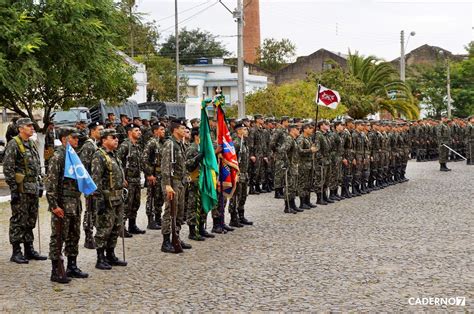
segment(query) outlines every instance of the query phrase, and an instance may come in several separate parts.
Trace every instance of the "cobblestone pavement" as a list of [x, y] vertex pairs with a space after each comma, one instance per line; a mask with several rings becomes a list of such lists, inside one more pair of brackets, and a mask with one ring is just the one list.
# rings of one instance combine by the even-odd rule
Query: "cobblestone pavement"
[[[11, 213], [7, 202], [0, 207], [0, 236], [4, 239], [0, 245], [0, 311], [188, 311], [397, 311], [440, 310], [474, 312], [473, 225], [474, 168], [461, 163], [450, 163], [453, 172], [440, 173], [436, 162], [418, 163], [410, 162], [408, 172], [409, 182], [390, 187], [364, 196], [317, 208], [297, 215], [283, 214], [283, 201], [274, 199], [271, 194], [248, 197], [248, 217], [255, 221], [255, 225], [199, 243], [193, 242], [193, 249], [180, 255], [163, 254], [159, 250], [162, 238], [159, 231], [149, 231], [145, 234], [126, 241], [128, 267], [104, 271], [95, 270], [95, 251], [81, 248], [78, 260], [79, 266], [90, 274], [90, 279], [74, 279], [68, 286], [49, 282], [50, 262], [31, 262], [27, 265], [17, 265], [8, 261], [11, 253], [8, 241], [8, 220]], [[458, 297], [466, 297], [466, 307], [409, 306], [409, 297]], [[47, 253], [49, 232], [49, 215], [42, 200], [41, 221], [43, 255]], [[140, 210], [139, 227], [145, 227], [144, 203]], [[121, 244], [116, 251], [121, 256]]]

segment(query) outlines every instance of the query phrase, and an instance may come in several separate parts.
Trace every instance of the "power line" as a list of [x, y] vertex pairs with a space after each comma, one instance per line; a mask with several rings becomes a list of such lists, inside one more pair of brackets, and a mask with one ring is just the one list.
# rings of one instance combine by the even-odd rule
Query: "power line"
[[[194, 18], [205, 11], [219, 3], [219, 1], [217, 1], [212, 4], [208, 6], [194, 14], [181, 21], [178, 22], [179, 25]], [[172, 25], [172, 26], [162, 29], [161, 32], [165, 32], [175, 27], [175, 25]]]
[[[212, 0], [208, 0], [204, 2], [187, 9], [180, 11], [179, 14], [181, 14], [192, 10], [206, 4], [210, 2]], [[174, 17], [174, 14], [167, 16], [163, 18], [156, 20], [157, 23], [170, 18]]]

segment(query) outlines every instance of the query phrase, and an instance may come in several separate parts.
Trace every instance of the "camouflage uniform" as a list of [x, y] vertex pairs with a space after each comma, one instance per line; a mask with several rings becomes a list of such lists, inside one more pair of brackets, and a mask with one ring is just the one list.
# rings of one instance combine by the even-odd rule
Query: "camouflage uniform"
[[467, 157], [467, 162], [470, 166], [474, 164], [474, 125], [473, 123], [469, 123], [465, 131], [466, 137]]
[[[92, 242], [93, 236], [93, 229], [96, 221], [95, 210], [93, 206], [92, 196], [86, 196], [86, 210], [84, 216], [83, 225], [83, 229], [85, 233], [86, 237], [86, 242]], [[91, 165], [94, 155], [98, 148], [98, 143], [93, 139], [88, 139], [84, 144], [79, 154], [82, 162], [89, 174], [91, 173]]]
[[[296, 140], [292, 136], [288, 134], [285, 139], [285, 140], [279, 149], [279, 153], [283, 156], [283, 169], [286, 169], [287, 173], [287, 178], [286, 195], [289, 199], [293, 203], [297, 193], [298, 175], [298, 166], [299, 162], [298, 153], [298, 146]], [[286, 196], [285, 199], [286, 202]]]
[[285, 182], [284, 183], [285, 177], [285, 170], [283, 169], [284, 159], [284, 154], [280, 153], [279, 149], [283, 144], [288, 134], [287, 128], [282, 127], [275, 130], [271, 138], [270, 148], [274, 153], [274, 164], [275, 162], [274, 170], [275, 168], [274, 177], [274, 181], [273, 179], [275, 189], [283, 189]]
[[342, 157], [344, 149], [342, 139], [339, 133], [334, 131], [329, 134], [331, 144], [330, 163], [331, 165], [330, 170], [329, 181], [328, 186], [332, 196], [336, 196], [338, 188], [342, 183]]
[[367, 189], [368, 187], [368, 183], [369, 181], [370, 171], [371, 151], [370, 142], [366, 133], [365, 132], [361, 132], [361, 139], [363, 143], [363, 149], [364, 153], [363, 158], [364, 158], [361, 184], [363, 191], [367, 192], [371, 192]]
[[96, 230], [95, 239], [97, 250], [112, 250], [116, 247], [117, 239], [122, 230], [123, 222], [124, 203], [122, 195], [123, 191], [123, 184], [125, 179], [120, 159], [116, 156], [115, 152], [100, 148], [94, 154], [91, 165], [91, 175], [97, 186], [97, 191], [93, 194], [94, 208], [96, 208]]
[[298, 193], [301, 199], [309, 198], [312, 186], [313, 165], [313, 161], [314, 155], [311, 150], [312, 142], [310, 137], [306, 137], [302, 134], [296, 140], [298, 151], [298, 158], [299, 162], [298, 167], [298, 179], [297, 183], [298, 187]]
[[256, 156], [256, 161], [251, 163], [249, 169], [250, 188], [251, 192], [250, 194], [253, 194], [255, 189], [256, 192], [260, 192], [261, 176], [263, 159], [264, 155], [263, 146], [264, 145], [263, 132], [262, 128], [256, 125], [250, 129], [248, 139], [248, 145], [250, 153], [250, 156]]
[[157, 137], [152, 137], [147, 143], [143, 152], [142, 159], [142, 163], [145, 175], [145, 177], [152, 176], [156, 176], [156, 185], [154, 186], [147, 185], [146, 215], [155, 219], [156, 223], [161, 226], [161, 221], [162, 207], [164, 203], [164, 196], [161, 187], [161, 150], [163, 143], [161, 139]]
[[51, 233], [49, 249], [49, 258], [52, 260], [59, 260], [63, 244], [58, 242], [58, 234], [59, 230], [57, 229], [58, 221], [61, 225], [62, 232], [61, 239], [64, 243], [65, 247], [64, 252], [67, 257], [76, 257], [79, 251], [78, 246], [80, 235], [80, 230], [82, 207], [80, 196], [81, 194], [78, 189], [77, 182], [75, 179], [64, 177], [64, 171], [66, 150], [66, 146], [59, 146], [56, 150], [51, 160], [50, 166], [46, 180], [46, 195], [49, 205], [49, 210], [59, 207], [64, 210], [64, 217], [60, 218], [52, 213], [51, 218]]
[[316, 155], [316, 162], [314, 182], [315, 187], [315, 191], [318, 197], [318, 202], [321, 202], [322, 198], [326, 198], [325, 196], [329, 181], [330, 167], [330, 150], [331, 144], [328, 133], [324, 133], [318, 129], [315, 134], [315, 142], [319, 149]]
[[[11, 200], [11, 207], [12, 215], [10, 219], [9, 238], [11, 244], [26, 243], [33, 243], [34, 239], [33, 230], [35, 227], [38, 214], [39, 202], [39, 192], [42, 184], [40, 175], [41, 175], [40, 157], [34, 142], [30, 140], [24, 142], [18, 135], [9, 141], [5, 149], [5, 153], [3, 163], [3, 171], [6, 183], [9, 185], [12, 195], [16, 192], [20, 197]], [[15, 174], [24, 174], [23, 184], [16, 183]], [[21, 143], [25, 150], [23, 154], [17, 140]]]
[[186, 200], [186, 209], [185, 207], [186, 213], [187, 223], [191, 228], [195, 228], [199, 226], [204, 220], [205, 222], [207, 216], [202, 209], [201, 205], [201, 201], [199, 187], [199, 162], [198, 158], [199, 152], [199, 144], [193, 143], [186, 149], [186, 154], [185, 156], [186, 160], [185, 165], [190, 177], [188, 189], [188, 194]]
[[122, 144], [123, 141], [128, 138], [128, 134], [126, 128], [127, 127], [122, 124], [118, 124], [115, 129], [118, 135], [119, 143], [119, 145]]
[[[129, 220], [129, 231], [135, 233], [137, 212], [140, 206], [141, 184], [140, 180], [141, 168], [141, 150], [138, 142], [134, 145], [128, 137], [119, 147], [117, 151], [117, 156], [121, 161], [125, 174], [125, 179], [128, 183], [127, 190], [128, 188], [128, 196], [126, 203], [124, 218]], [[142, 233], [140, 229], [137, 233]]]
[[342, 193], [344, 197], [352, 197], [349, 187], [352, 182], [352, 160], [354, 159], [354, 155], [351, 132], [347, 129], [343, 129], [345, 130], [340, 134], [343, 148], [343, 155], [342, 153], [343, 159], [347, 159], [347, 165], [343, 164], [342, 166], [343, 174], [343, 193]]
[[242, 139], [238, 137], [234, 140], [234, 144], [238, 159], [240, 172], [239, 175], [239, 179], [237, 183], [236, 189], [230, 201], [229, 207], [229, 211], [232, 216], [239, 216], [239, 222], [243, 222], [242, 221], [244, 217], [246, 198], [247, 200], [247, 190], [249, 179], [248, 175], [249, 159], [249, 151], [245, 137], [242, 141]]
[[[161, 162], [162, 176], [162, 189], [165, 196], [166, 194], [166, 186], [169, 185], [173, 187], [175, 193], [174, 200], [176, 203], [177, 212], [176, 223], [176, 230], [179, 231], [183, 222], [184, 214], [184, 187], [183, 182], [186, 176], [185, 160], [186, 162], [184, 144], [173, 136], [165, 142], [162, 148], [162, 158]], [[167, 235], [171, 234], [171, 209], [170, 202], [166, 200], [162, 221], [162, 234]], [[173, 159], [172, 161], [171, 154], [173, 148]]]
[[361, 132], [354, 130], [352, 134], [352, 139], [354, 151], [355, 155], [356, 165], [353, 165], [353, 174], [352, 193], [356, 192], [356, 194], [361, 192], [360, 190], [363, 178], [362, 175], [364, 163], [364, 144]]
[[439, 163], [442, 164], [446, 164], [448, 160], [449, 150], [442, 144], [451, 145], [451, 131], [449, 127], [446, 123], [440, 123], [437, 128], [436, 131], [437, 136], [439, 144]]

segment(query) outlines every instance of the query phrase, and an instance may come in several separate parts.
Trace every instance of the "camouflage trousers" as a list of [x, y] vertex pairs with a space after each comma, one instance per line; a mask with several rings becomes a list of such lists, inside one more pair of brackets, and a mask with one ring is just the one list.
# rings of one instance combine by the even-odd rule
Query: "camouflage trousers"
[[153, 186], [148, 184], [147, 187], [146, 211], [146, 215], [149, 216], [161, 217], [162, 213], [162, 209], [164, 202], [164, 196], [163, 192], [161, 188], [161, 177], [157, 177], [157, 183]]
[[16, 243], [22, 243], [33, 242], [34, 240], [33, 230], [35, 227], [38, 215], [39, 201], [39, 197], [33, 194], [20, 193], [20, 198], [18, 202], [14, 204], [10, 202], [11, 206], [12, 215], [10, 219], [9, 232], [9, 239], [11, 244]]
[[449, 150], [442, 144], [445, 144], [449, 146], [449, 144], [442, 142], [439, 145], [438, 149], [439, 155], [439, 163], [446, 163], [448, 160]]
[[[297, 165], [290, 165], [287, 170], [285, 181], [285, 193], [288, 193], [288, 195], [289, 199], [293, 199], [297, 196], [298, 188], [298, 169]], [[286, 194], [285, 195], [285, 201], [286, 199]]]
[[130, 219], [136, 219], [138, 210], [139, 209], [141, 200], [140, 201], [141, 195], [141, 187], [140, 183], [130, 183], [130, 181], [127, 188], [128, 190], [128, 196], [126, 202], [126, 209], [124, 214], [125, 216], [123, 217]]
[[203, 210], [201, 204], [201, 196], [199, 188], [199, 182], [190, 182], [188, 188], [188, 193], [186, 201], [186, 209], [185, 207], [186, 215], [186, 221], [187, 225], [192, 226], [196, 226], [200, 224], [205, 219], [206, 215]]
[[329, 168], [331, 168], [330, 164], [324, 164], [318, 163], [316, 164], [315, 173], [314, 184], [315, 188], [315, 192], [319, 194], [320, 193], [322, 192], [323, 188], [328, 186], [329, 181], [329, 177], [331, 169]]
[[254, 164], [251, 160], [249, 166], [250, 186], [256, 186], [261, 184], [262, 172], [263, 174], [264, 169], [262, 166], [263, 160], [262, 156], [256, 156], [256, 160]]
[[474, 140], [469, 140], [471, 141], [467, 141], [466, 148], [466, 157], [468, 160], [468, 162], [474, 163]]
[[[185, 202], [185, 188], [181, 180], [172, 179], [173, 181], [173, 188], [175, 193], [174, 196], [174, 202], [176, 202], [177, 215], [176, 216], [176, 230], [179, 232], [183, 223], [184, 218]], [[162, 234], [171, 234], [171, 205], [169, 200], [166, 200], [162, 220]], [[162, 183], [162, 190], [165, 196], [166, 194], [165, 187]]]
[[273, 179], [274, 187], [275, 189], [282, 188], [284, 187], [285, 183], [285, 170], [283, 169], [284, 165], [283, 157], [279, 155], [275, 155], [274, 168], [274, 181]]
[[298, 195], [301, 197], [306, 197], [310, 195], [312, 184], [313, 168], [312, 161], [311, 159], [309, 160], [302, 161], [299, 163], [298, 170], [298, 180], [297, 184], [298, 188]]
[[86, 209], [84, 215], [83, 225], [83, 229], [86, 235], [92, 235], [96, 219], [96, 211], [93, 205], [94, 204], [93, 200], [91, 196], [87, 196], [86, 198], [85, 196], [86, 205]]
[[246, 179], [241, 179], [237, 184], [234, 194], [230, 200], [229, 208], [228, 209], [230, 214], [235, 214], [243, 211], [246, 202], [247, 196], [247, 190], [248, 184]]
[[371, 160], [370, 162], [371, 157], [370, 154], [364, 156], [364, 159], [362, 171], [362, 179], [363, 183], [367, 184], [369, 181], [370, 173], [371, 169], [370, 166]]
[[[55, 214], [51, 213], [51, 233], [49, 247], [49, 258], [52, 260], [58, 260], [64, 244], [64, 255], [73, 257], [78, 255], [79, 250], [78, 245], [80, 238], [81, 214], [80, 203], [78, 203], [78, 209], [79, 215], [71, 215], [65, 214], [64, 218], [58, 218]], [[61, 224], [61, 235], [59, 235], [58, 224]]]
[[362, 155], [356, 155], [355, 160], [356, 158], [356, 165], [353, 165], [352, 167], [353, 177], [353, 183], [354, 185], [358, 185], [362, 183], [363, 178], [364, 160], [364, 156]]
[[328, 186], [330, 190], [334, 190], [338, 188], [342, 183], [343, 172], [342, 171], [342, 165], [341, 158], [337, 157], [331, 161], [331, 164], [329, 176], [329, 181], [327, 185]]
[[122, 202], [118, 201], [111, 204], [110, 202], [106, 202], [106, 210], [102, 213], [97, 212], [96, 221], [96, 233], [94, 238], [96, 243], [96, 247], [100, 249], [112, 249], [116, 247], [117, 240], [118, 236], [122, 233], [123, 223], [124, 210]]

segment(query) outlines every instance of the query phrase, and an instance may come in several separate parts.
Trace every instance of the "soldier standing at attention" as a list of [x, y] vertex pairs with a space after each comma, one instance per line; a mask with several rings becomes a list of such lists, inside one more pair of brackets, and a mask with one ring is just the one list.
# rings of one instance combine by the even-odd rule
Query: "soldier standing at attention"
[[128, 137], [119, 147], [117, 151], [117, 156], [122, 163], [125, 174], [126, 187], [128, 190], [128, 197], [126, 201], [125, 214], [124, 219], [129, 221], [128, 228], [128, 232], [124, 230], [124, 235], [129, 238], [131, 234], [143, 234], [147, 231], [139, 229], [136, 223], [137, 212], [140, 206], [141, 188], [140, 176], [142, 167], [141, 164], [141, 152], [139, 140], [141, 136], [141, 131], [138, 125], [132, 123], [127, 126], [127, 131]]
[[[103, 125], [99, 122], [94, 122], [87, 125], [90, 132], [90, 138], [86, 140], [79, 154], [82, 162], [87, 171], [91, 174], [91, 167], [92, 159], [96, 151], [97, 151], [100, 140], [100, 132], [104, 129]], [[83, 222], [83, 227], [85, 234], [85, 240], [84, 247], [90, 249], [95, 249], [95, 245], [93, 235], [93, 230], [95, 222], [95, 208], [93, 207], [92, 196], [86, 196], [86, 209]]]
[[161, 188], [161, 179], [162, 175], [161, 168], [161, 148], [164, 142], [165, 136], [165, 128], [161, 122], [156, 122], [152, 127], [153, 136], [146, 144], [142, 157], [142, 163], [147, 183], [147, 191], [146, 212], [148, 219], [147, 229], [156, 230], [161, 229], [161, 221], [162, 207], [164, 203], [164, 197]]
[[255, 121], [255, 125], [250, 129], [249, 134], [248, 141], [250, 153], [250, 158], [251, 164], [249, 169], [250, 179], [250, 189], [249, 194], [259, 194], [262, 192], [260, 187], [261, 179], [261, 169], [264, 156], [263, 147], [263, 130], [262, 130], [264, 121], [263, 116], [257, 113], [254, 117]]
[[285, 140], [288, 134], [289, 116], [281, 116], [281, 122], [280, 126], [275, 130], [271, 138], [270, 144], [270, 148], [274, 153], [274, 167], [275, 169], [273, 183], [274, 183], [275, 195], [274, 197], [277, 199], [284, 199], [284, 195], [283, 191], [285, 183], [285, 171], [283, 168], [284, 158], [279, 151], [279, 149]]
[[[185, 151], [183, 143], [183, 139], [185, 135], [186, 128], [185, 121], [178, 119], [173, 119], [170, 124], [171, 138], [166, 141], [163, 146], [162, 153], [161, 167], [162, 171], [162, 189], [167, 199], [163, 215], [162, 229], [163, 239], [161, 250], [167, 253], [176, 253], [171, 243], [171, 225], [172, 221], [170, 200], [175, 200], [177, 209], [176, 218], [176, 228], [178, 235], [182, 225], [184, 216], [184, 187], [183, 183], [186, 175], [185, 158]], [[191, 245], [187, 244], [180, 240], [183, 249], [192, 249]]]
[[235, 148], [238, 159], [240, 173], [235, 192], [230, 201], [229, 207], [229, 211], [231, 215], [231, 220], [229, 225], [233, 227], [241, 227], [244, 225], [253, 225], [253, 223], [245, 218], [245, 211], [244, 207], [247, 199], [248, 176], [249, 156], [249, 151], [246, 142], [248, 135], [248, 130], [242, 120], [237, 120], [234, 127], [236, 134], [236, 138], [234, 141]]
[[[16, 123], [19, 134], [13, 137], [8, 143], [5, 149], [5, 153], [3, 163], [3, 170], [6, 182], [9, 186], [11, 193], [11, 207], [12, 215], [10, 219], [9, 234], [10, 242], [13, 248], [13, 252], [10, 261], [21, 264], [28, 263], [28, 260], [46, 260], [46, 256], [41, 256], [34, 250], [33, 245], [34, 238], [33, 231], [35, 227], [38, 215], [39, 201], [42, 191], [40, 156], [34, 143], [30, 138], [34, 133], [33, 123], [30, 118], [19, 118]], [[22, 254], [20, 243], [24, 243], [25, 255]]]
[[[80, 197], [81, 193], [78, 189], [77, 180], [65, 177], [64, 176], [67, 143], [74, 149], [78, 147], [79, 137], [79, 133], [77, 129], [68, 127], [59, 129], [59, 138], [62, 144], [55, 152], [52, 158], [46, 180], [46, 195], [51, 213], [51, 232], [49, 250], [49, 257], [52, 262], [51, 282], [66, 283], [70, 282], [70, 278], [87, 278], [88, 274], [81, 271], [77, 266], [77, 256], [79, 252], [80, 227], [81, 221], [82, 205]], [[62, 263], [60, 259], [64, 243], [64, 251], [67, 258], [67, 269], [65, 277], [60, 274], [58, 270], [58, 263]]]
[[114, 266], [126, 266], [127, 262], [119, 260], [116, 256], [114, 251], [116, 246], [118, 236], [123, 229], [123, 191], [125, 178], [120, 160], [116, 157], [115, 152], [118, 146], [118, 138], [115, 129], [106, 129], [101, 132], [101, 146], [94, 155], [91, 165], [91, 175], [98, 188], [93, 195], [94, 208], [96, 209], [96, 230], [95, 239], [97, 254], [97, 262], [95, 267], [102, 270], [109, 270]]
[[129, 119], [127, 115], [125, 114], [120, 114], [120, 122], [116, 127], [116, 132], [118, 133], [119, 139], [119, 146], [127, 137], [127, 132], [126, 127], [129, 123]]
[[305, 211], [297, 207], [295, 203], [295, 199], [297, 191], [298, 177], [298, 146], [296, 140], [300, 133], [297, 124], [290, 124], [288, 129], [288, 133], [283, 144], [279, 149], [279, 153], [283, 156], [283, 169], [287, 172], [285, 175], [285, 206], [284, 213], [295, 213]]
[[312, 180], [313, 168], [313, 159], [314, 155], [317, 151], [317, 146], [312, 144], [311, 137], [314, 132], [314, 126], [310, 123], [305, 123], [302, 127], [302, 134], [298, 137], [296, 141], [298, 146], [298, 157], [299, 161], [298, 166], [298, 182], [297, 182], [299, 191], [298, 192], [300, 200], [300, 209], [310, 209], [316, 207], [315, 205], [310, 202], [310, 197]]
[[465, 131], [466, 136], [467, 148], [466, 146], [467, 154], [467, 165], [474, 165], [474, 115], [473, 115], [468, 118], [468, 124]]
[[442, 116], [442, 121], [437, 127], [436, 131], [438, 142], [439, 159], [440, 167], [440, 171], [446, 172], [452, 169], [447, 168], [446, 164], [448, 160], [449, 150], [442, 144], [451, 145], [451, 133], [450, 128], [447, 124], [449, 120], [446, 116]]
[[316, 186], [315, 190], [317, 194], [318, 199], [316, 203], [322, 205], [326, 205], [329, 203], [335, 203], [328, 198], [327, 192], [329, 180], [330, 168], [330, 150], [331, 144], [330, 139], [328, 135], [329, 127], [329, 121], [325, 120], [321, 120], [317, 122], [317, 124], [319, 129], [316, 133], [315, 139], [315, 143], [319, 148], [316, 157], [316, 162], [315, 177]]

